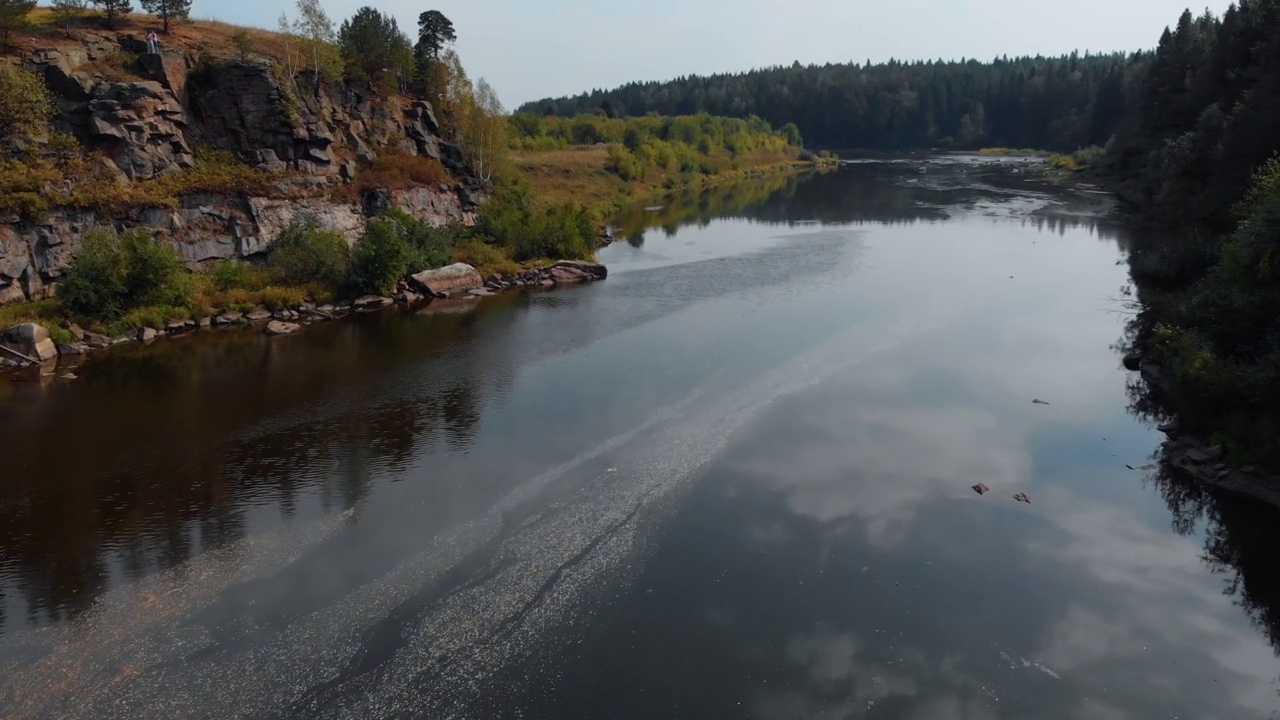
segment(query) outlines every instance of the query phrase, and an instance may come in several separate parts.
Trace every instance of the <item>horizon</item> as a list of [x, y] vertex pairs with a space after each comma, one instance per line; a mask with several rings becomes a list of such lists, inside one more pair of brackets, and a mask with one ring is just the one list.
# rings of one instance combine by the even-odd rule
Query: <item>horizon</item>
[[[414, 39], [418, 12], [436, 8], [452, 20], [459, 36], [455, 47], [472, 79], [487, 78], [509, 111], [531, 101], [615, 88], [629, 83], [662, 82], [681, 77], [741, 73], [769, 67], [830, 64], [978, 60], [983, 63], [1002, 57], [1127, 53], [1155, 48], [1163, 28], [1173, 25], [1188, 5], [1186, 0], [1137, 0], [1121, 5], [1105, 0], [1080, 0], [1076, 3], [1033, 6], [1013, 0], [971, 0], [962, 7], [939, 0], [901, 0], [890, 7], [856, 7], [830, 0], [798, 0], [782, 12], [760, 0], [732, 3], [721, 0], [656, 0], [643, 7], [589, 5], [583, 0], [564, 0], [553, 5], [534, 6], [520, 0], [491, 0], [487, 3], [447, 0], [424, 4], [344, 0], [323, 4], [335, 27], [365, 4], [394, 16], [402, 31]], [[293, 2], [262, 3], [233, 0], [220, 4], [216, 18], [197, 0], [191, 17], [275, 30], [280, 12], [296, 15]], [[1219, 16], [1231, 2], [1216, 0], [1205, 7]]]

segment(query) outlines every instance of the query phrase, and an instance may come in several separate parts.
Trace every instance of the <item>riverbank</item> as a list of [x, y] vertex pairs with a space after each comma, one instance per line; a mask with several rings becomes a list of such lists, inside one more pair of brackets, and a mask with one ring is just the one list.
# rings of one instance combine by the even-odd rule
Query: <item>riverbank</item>
[[493, 273], [484, 278], [474, 267], [461, 263], [413, 275], [397, 283], [395, 293], [389, 296], [368, 295], [348, 300], [320, 303], [310, 295], [295, 305], [273, 309], [262, 303], [247, 311], [229, 310], [195, 319], [171, 320], [158, 327], [145, 326], [112, 335], [85, 329], [71, 320], [51, 327], [38, 322], [0, 323], [0, 375], [38, 369], [40, 375], [75, 379], [74, 374], [58, 372], [62, 364], [77, 364], [90, 354], [129, 344], [150, 344], [160, 339], [180, 337], [199, 332], [246, 328], [272, 336], [293, 335], [306, 325], [341, 320], [355, 314], [373, 312], [396, 306], [413, 310], [438, 302], [443, 306], [459, 299], [477, 299], [515, 291], [541, 291], [607, 279], [607, 268], [597, 263], [568, 260], [507, 273]]
[[626, 180], [611, 167], [608, 146], [593, 145], [544, 150], [516, 150], [511, 153], [512, 163], [524, 179], [535, 189], [534, 200], [537, 207], [543, 208], [565, 203], [577, 203], [597, 212], [609, 214], [643, 200], [765, 175], [816, 169], [834, 169], [840, 161], [833, 157], [800, 160], [798, 152], [774, 151], [757, 151], [738, 158], [720, 157], [709, 161], [706, 172], [685, 175], [659, 170], [641, 177]]

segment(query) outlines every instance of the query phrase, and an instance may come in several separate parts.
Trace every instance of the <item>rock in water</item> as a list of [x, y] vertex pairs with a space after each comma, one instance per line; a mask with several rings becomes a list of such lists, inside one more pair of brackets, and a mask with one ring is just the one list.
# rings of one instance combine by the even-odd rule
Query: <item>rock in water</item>
[[265, 330], [266, 334], [273, 336], [288, 335], [297, 332], [300, 328], [299, 324], [273, 320], [267, 324]]
[[33, 359], [43, 362], [56, 358], [58, 354], [55, 343], [50, 339], [48, 332], [44, 327], [36, 323], [26, 323], [13, 326], [4, 331], [3, 338], [4, 344], [12, 350]]
[[144, 327], [137, 332], [137, 340], [138, 340], [144, 343], [149, 343], [154, 341], [157, 337], [157, 332], [155, 329], [148, 327]]
[[368, 310], [381, 308], [393, 303], [392, 299], [387, 297], [372, 295], [360, 297], [353, 302], [353, 306], [357, 309], [362, 310]]
[[565, 283], [588, 282], [607, 278], [607, 268], [601, 264], [578, 261], [558, 261], [549, 268], [549, 276], [558, 283]]
[[483, 286], [483, 280], [474, 267], [464, 263], [455, 264], [434, 270], [425, 271], [411, 276], [412, 283], [427, 294], [438, 297], [444, 297], [469, 291]]

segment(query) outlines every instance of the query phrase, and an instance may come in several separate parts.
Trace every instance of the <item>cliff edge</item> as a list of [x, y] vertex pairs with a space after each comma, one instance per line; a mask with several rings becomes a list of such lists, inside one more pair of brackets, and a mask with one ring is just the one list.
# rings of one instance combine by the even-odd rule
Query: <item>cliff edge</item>
[[190, 267], [222, 259], [254, 257], [268, 248], [281, 228], [305, 215], [355, 241], [371, 216], [394, 205], [431, 224], [470, 223], [485, 188], [467, 173], [459, 146], [445, 138], [430, 102], [376, 93], [368, 84], [328, 82], [307, 71], [292, 76], [268, 54], [234, 54], [225, 40], [197, 36], [150, 54], [140, 32], [79, 31], [70, 39], [36, 39], [1, 60], [42, 76], [57, 106], [48, 137], [4, 137], [6, 200], [0, 198], [0, 303], [50, 296], [85, 232], [96, 226], [143, 227], [172, 245]]

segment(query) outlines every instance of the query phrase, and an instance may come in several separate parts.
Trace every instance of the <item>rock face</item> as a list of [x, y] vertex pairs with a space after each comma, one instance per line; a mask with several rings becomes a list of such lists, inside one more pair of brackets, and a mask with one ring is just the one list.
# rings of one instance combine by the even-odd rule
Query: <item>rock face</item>
[[447, 297], [483, 287], [483, 280], [475, 268], [464, 263], [457, 263], [435, 270], [425, 271], [412, 276], [413, 283], [428, 295], [438, 297]]
[[42, 362], [54, 359], [59, 355], [55, 344], [51, 339], [47, 330], [42, 326], [35, 323], [26, 323], [13, 326], [4, 331], [2, 338], [6, 347], [29, 358]]
[[[355, 242], [370, 216], [394, 205], [434, 226], [473, 222], [484, 189], [468, 175], [459, 146], [440, 137], [440, 126], [429, 102], [377, 96], [367, 85], [319, 82], [307, 72], [291, 78], [273, 61], [198, 58], [180, 49], [167, 49], [160, 55], [145, 54], [142, 38], [85, 31], [78, 44], [33, 48], [22, 60], [24, 66], [44, 76], [58, 106], [53, 130], [72, 134], [86, 150], [99, 152], [109, 170], [130, 183], [178, 173], [197, 165], [194, 147], [203, 146], [229, 151], [257, 168], [283, 174], [272, 190], [259, 196], [208, 193], [181, 197], [176, 207], [136, 207], [122, 214], [101, 215], [90, 210], [61, 208], [37, 218], [0, 217], [0, 303], [50, 296], [87, 230], [104, 223], [120, 228], [141, 227], [170, 242], [188, 265], [234, 258], [250, 258], [267, 250], [283, 227], [308, 215]], [[357, 177], [364, 166], [385, 148], [440, 161], [454, 178], [446, 184], [367, 191], [362, 197], [333, 192]], [[131, 58], [126, 66], [127, 81], [107, 79], [91, 63]]]

